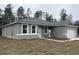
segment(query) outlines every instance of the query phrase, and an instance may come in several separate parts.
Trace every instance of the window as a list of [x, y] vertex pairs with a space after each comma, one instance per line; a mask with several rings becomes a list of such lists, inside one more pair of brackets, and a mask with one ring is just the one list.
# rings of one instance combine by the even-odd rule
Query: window
[[32, 33], [36, 33], [36, 26], [32, 26]]
[[44, 33], [48, 33], [48, 28], [46, 26], [44, 29]]
[[23, 25], [23, 34], [26, 34], [27, 32], [27, 25]]

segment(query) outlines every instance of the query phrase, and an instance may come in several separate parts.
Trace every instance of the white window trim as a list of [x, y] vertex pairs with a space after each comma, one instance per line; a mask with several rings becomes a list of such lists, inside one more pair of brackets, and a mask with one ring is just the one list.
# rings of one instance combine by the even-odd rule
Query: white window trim
[[18, 35], [40, 35], [38, 34], [15, 34]]
[[[31, 34], [37, 34], [37, 25], [31, 25]], [[32, 33], [32, 26], [35, 26], [36, 27], [35, 32], [36, 33]]]
[[45, 26], [44, 28], [44, 34], [48, 34], [48, 26], [47, 29], [47, 33], [45, 33]]
[[[21, 27], [21, 34], [15, 34], [17, 35], [39, 35], [37, 32], [37, 25], [31, 25], [31, 33], [30, 34], [28, 33], [29, 29], [29, 25], [26, 24], [22, 24]], [[27, 33], [25, 34], [23, 32], [23, 25], [27, 25]], [[36, 27], [35, 32], [36, 33], [32, 33], [32, 26], [35, 26]]]
[[[21, 34], [26, 34], [24, 35], [28, 34], [29, 25], [25, 24], [22, 24], [21, 27]], [[23, 25], [27, 25], [27, 33], [23, 33]]]

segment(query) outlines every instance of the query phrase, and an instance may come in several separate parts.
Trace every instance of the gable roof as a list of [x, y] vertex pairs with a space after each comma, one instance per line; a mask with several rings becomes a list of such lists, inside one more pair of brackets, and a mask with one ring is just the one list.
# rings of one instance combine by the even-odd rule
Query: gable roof
[[37, 25], [44, 26], [68, 26], [77, 27], [75, 25], [71, 25], [69, 22], [63, 21], [53, 22], [55, 21], [51, 22], [45, 20], [34, 18], [26, 18], [28, 19], [19, 20], [18, 23], [22, 23], [29, 24]]
[[77, 27], [75, 25], [71, 25], [67, 22], [49, 22], [41, 19], [33, 18], [25, 18], [27, 19], [18, 20], [12, 23], [4, 25], [5, 26], [1, 26], [3, 27], [7, 26], [18, 23], [25, 24], [27, 24], [37, 25], [44, 26], [68, 26]]
[[52, 23], [41, 19], [33, 18], [29, 18], [25, 19], [17, 21], [19, 23], [31, 24], [35, 25], [46, 26], [52, 26], [53, 24]]

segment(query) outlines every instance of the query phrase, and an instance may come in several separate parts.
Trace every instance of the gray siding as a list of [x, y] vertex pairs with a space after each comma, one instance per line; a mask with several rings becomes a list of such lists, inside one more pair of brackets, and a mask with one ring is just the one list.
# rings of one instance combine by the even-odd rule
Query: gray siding
[[39, 26], [37, 26], [37, 33], [38, 33], [41, 38], [42, 36], [42, 28]]
[[[8, 38], [21, 39], [27, 39], [36, 38], [40, 38], [40, 34], [38, 35], [17, 35], [18, 34], [22, 34], [21, 31], [21, 25], [23, 24], [15, 24], [13, 25], [4, 27], [3, 29], [2, 27], [2, 36], [8, 37]], [[28, 32], [30, 34], [31, 32], [31, 25], [29, 25]], [[38, 33], [40, 33], [39, 31], [38, 31], [37, 29]], [[39, 28], [38, 25], [37, 28]], [[12, 33], [12, 31], [13, 31], [13, 32]]]
[[31, 25], [29, 25], [28, 32], [30, 35], [31, 33]]
[[76, 38], [77, 36], [77, 28], [73, 27], [69, 27], [67, 31], [67, 38]]
[[[74, 39], [77, 35], [77, 28], [73, 27], [55, 27], [51, 30], [53, 31], [52, 35], [53, 37], [62, 38], [71, 38], [67, 36], [71, 36], [67, 34], [67, 31], [70, 30], [75, 31], [75, 35], [74, 33], [75, 36], [73, 36]], [[72, 33], [71, 32], [71, 34], [72, 34]]]
[[18, 35], [14, 38], [17, 39], [29, 39], [36, 38], [40, 38], [39, 35]]
[[[21, 39], [27, 39], [36, 38], [49, 37], [49, 34], [45, 34], [44, 31], [44, 26], [37, 26], [37, 34], [33, 35], [31, 33], [31, 25], [29, 25], [28, 32], [29, 35], [16, 35], [18, 34], [22, 34], [21, 31], [21, 25], [23, 24], [15, 24], [13, 25], [7, 26], [3, 28], [2, 29], [2, 36], [8, 37], [8, 38]], [[51, 35], [51, 37], [64, 38], [69, 38], [69, 36], [76, 37], [77, 37], [77, 28], [75, 27], [51, 27], [50, 29], [52, 30]], [[76, 31], [75, 32], [75, 34], [74, 35], [70, 35], [68, 34], [68, 30]], [[72, 31], [71, 34], [73, 34]], [[12, 31], [12, 29], [13, 29], [13, 30]], [[30, 36], [30, 34], [31, 34], [31, 35]]]
[[[11, 26], [9, 26], [2, 28], [2, 36], [8, 37], [9, 38], [16, 37], [16, 34], [20, 34], [21, 32], [21, 25], [19, 24], [15, 24]], [[13, 32], [12, 33], [12, 31], [13, 31]]]
[[[33, 35], [31, 34], [31, 25], [28, 25], [30, 27], [28, 28], [28, 35], [16, 35], [17, 37], [16, 37], [17, 39], [31, 39], [31, 38], [40, 38], [41, 34], [40, 34], [39, 26], [37, 26], [37, 35], [35, 34], [35, 35]], [[31, 34], [31, 35], [30, 34]]]
[[[44, 27], [40, 27], [41, 32], [40, 30], [41, 33], [41, 37], [49, 37], [49, 34], [47, 33], [48, 34], [44, 33]], [[48, 29], [49, 29], [49, 28], [48, 27]]]

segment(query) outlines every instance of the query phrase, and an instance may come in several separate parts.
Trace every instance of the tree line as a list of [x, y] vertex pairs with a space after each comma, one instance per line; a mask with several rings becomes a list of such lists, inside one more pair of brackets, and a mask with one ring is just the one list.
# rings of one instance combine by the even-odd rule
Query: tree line
[[[13, 13], [13, 8], [11, 4], [10, 4], [6, 5], [6, 6], [3, 11], [1, 8], [0, 11], [0, 34], [1, 32], [1, 26], [8, 24], [12, 22], [14, 22], [18, 19], [19, 20], [25, 19], [29, 17], [32, 17], [32, 12], [30, 8], [27, 9], [27, 13], [25, 13], [25, 8], [24, 10], [23, 6], [18, 7], [17, 12], [15, 13]], [[46, 21], [53, 22], [57, 22], [57, 19], [52, 16], [54, 15], [47, 13], [49, 12], [44, 12], [41, 10], [39, 10], [35, 12], [33, 17], [39, 19], [45, 19]], [[60, 17], [59, 21], [67, 22], [71, 24], [72, 24], [72, 16], [73, 18], [72, 14], [70, 14], [68, 15], [65, 9], [62, 9], [60, 12]]]
[[[24, 19], [28, 17], [31, 17], [32, 12], [30, 8], [27, 9], [27, 13], [25, 15], [24, 11], [25, 11], [23, 7], [24, 6], [20, 6], [15, 14], [14, 12], [13, 14], [13, 8], [11, 4], [10, 4], [6, 5], [6, 7], [4, 8], [4, 12], [1, 8], [0, 11], [0, 26], [10, 23], [15, 21], [16, 17], [17, 17], [17, 18], [22, 20], [22, 17]], [[52, 17], [54, 16], [53, 15], [48, 13], [49, 12], [44, 12], [41, 10], [39, 10], [35, 12], [34, 15], [35, 18], [43, 18], [47, 20], [45, 21], [51, 21], [49, 22], [55, 21], [56, 23], [57, 19]], [[67, 22], [72, 23], [72, 15], [70, 14], [68, 15], [65, 9], [62, 9], [60, 12], [60, 21], [64, 21]]]

